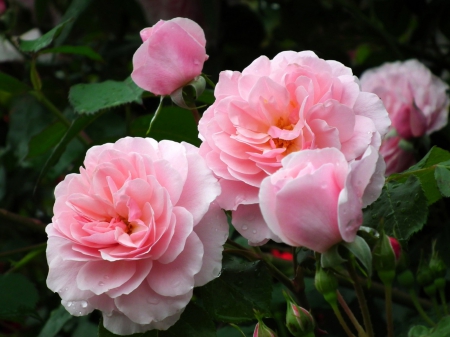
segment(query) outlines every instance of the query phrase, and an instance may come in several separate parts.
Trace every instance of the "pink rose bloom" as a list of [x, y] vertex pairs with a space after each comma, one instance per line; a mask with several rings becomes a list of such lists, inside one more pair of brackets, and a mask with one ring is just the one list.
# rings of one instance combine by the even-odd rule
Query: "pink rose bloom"
[[386, 63], [379, 67], [368, 70], [361, 75], [361, 86], [364, 91], [372, 92], [378, 95], [382, 100], [387, 110], [392, 121], [392, 127], [395, 128], [400, 137], [406, 139], [413, 137], [419, 137], [433, 132], [442, 128], [447, 124], [448, 110], [450, 102], [446, 92], [448, 85], [430, 72], [431, 71], [418, 61], [413, 59], [403, 62]]
[[347, 161], [360, 158], [370, 145], [378, 149], [390, 123], [387, 113], [381, 101], [375, 94], [362, 92], [351, 69], [338, 62], [320, 59], [311, 51], [298, 52], [288, 51], [278, 54], [272, 61], [262, 55], [242, 72], [222, 71], [215, 92], [216, 102], [206, 110], [199, 124], [200, 139], [204, 140], [200, 148], [200, 153], [219, 179], [222, 189], [218, 202], [222, 208], [233, 211], [233, 223], [237, 230], [254, 245], [262, 244], [269, 239], [278, 239], [268, 228], [259, 210], [258, 192], [263, 179], [277, 171], [281, 166], [282, 159], [290, 153], [310, 149], [333, 147], [341, 151]]
[[134, 54], [133, 59], [133, 71], [131, 75], [134, 82], [140, 87], [157, 95], [169, 95], [177, 89], [185, 85], [201, 74], [204, 62], [208, 59], [205, 48], [206, 42], [205, 36], [202, 29], [198, 24], [191, 20], [186, 18], [176, 18], [166, 21], [160, 20], [152, 27], [143, 29], [140, 33], [143, 43]]
[[285, 243], [292, 246], [303, 246], [322, 253], [341, 241], [352, 242], [363, 220], [362, 209], [377, 199], [384, 184], [384, 174], [385, 164], [378, 152], [373, 146], [369, 146], [366, 150], [361, 159], [348, 162], [344, 154], [335, 148], [308, 150], [292, 153], [281, 161], [282, 167], [276, 172], [262, 181], [259, 195], [261, 211], [271, 231]]
[[48, 287], [59, 294], [66, 309], [74, 316], [86, 315], [95, 309], [102, 310], [104, 327], [117, 334], [130, 334], [155, 329], [165, 330], [175, 323], [192, 297], [193, 287], [202, 285], [217, 277], [221, 269], [222, 247], [228, 235], [227, 221], [223, 212], [213, 201], [220, 192], [219, 183], [198, 153], [198, 149], [192, 145], [167, 141], [158, 142], [148, 138], [123, 138], [115, 143], [95, 146], [88, 150], [84, 163], [85, 168], [80, 168], [80, 174], [70, 174], [56, 187], [55, 194], [54, 217], [46, 229], [48, 236], [47, 258], [49, 266]]
[[403, 140], [398, 136], [393, 136], [391, 137], [386, 137], [382, 144], [380, 148], [380, 153], [383, 157], [386, 163], [386, 176], [396, 173], [401, 172], [405, 170], [415, 163], [414, 153], [406, 150], [399, 146], [399, 143]]

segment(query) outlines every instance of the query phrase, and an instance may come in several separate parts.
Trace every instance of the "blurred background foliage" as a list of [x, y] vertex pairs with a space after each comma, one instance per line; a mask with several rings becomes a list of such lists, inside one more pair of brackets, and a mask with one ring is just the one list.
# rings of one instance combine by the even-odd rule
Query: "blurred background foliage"
[[[320, 58], [337, 60], [352, 68], [357, 77], [367, 69], [389, 61], [417, 58], [447, 82], [450, 76], [450, 0], [128, 0], [8, 0], [6, 11], [0, 14], [0, 146], [0, 291], [0, 336], [96, 336], [99, 314], [75, 319], [59, 309], [53, 312], [59, 323], [43, 327], [61, 299], [46, 288], [45, 225], [51, 221], [54, 188], [68, 173], [78, 171], [87, 149], [94, 145], [112, 142], [126, 136], [144, 136], [159, 99], [147, 93], [140, 97], [119, 103], [93, 114], [85, 113], [70, 139], [63, 139], [73, 121], [79, 119], [79, 109], [68, 101], [70, 90], [74, 85], [126, 80], [132, 72], [132, 55], [141, 43], [139, 31], [161, 19], [168, 19], [179, 16], [188, 17], [198, 22], [206, 31], [208, 60], [203, 71], [216, 81], [221, 70], [242, 70], [262, 54], [271, 58], [283, 50], [313, 50]], [[418, 261], [423, 248], [439, 235], [438, 246], [446, 262], [450, 266], [448, 201], [442, 200], [432, 206], [427, 228], [409, 244], [411, 260]], [[166, 102], [165, 110], [155, 127], [153, 137], [199, 144], [195, 122], [190, 114]], [[35, 54], [18, 50], [19, 36], [36, 29], [42, 34], [70, 18], [51, 44]], [[337, 322], [312, 285], [307, 283], [308, 294], [314, 308], [318, 308], [321, 328], [331, 331], [340, 331]], [[449, 150], [450, 130], [446, 128], [419, 142], [420, 158], [434, 144]], [[395, 308], [397, 327], [402, 332], [415, 319], [408, 307], [399, 305]], [[219, 331], [218, 336], [239, 336], [240, 332], [225, 324]], [[275, 309], [284, 306], [281, 291], [276, 287], [272, 303]], [[374, 315], [380, 319], [378, 298], [370, 298]], [[213, 100], [212, 91], [208, 91], [198, 100], [209, 105]], [[244, 332], [251, 335], [255, 322], [251, 322]], [[41, 85], [41, 96], [29, 89]], [[268, 323], [283, 331], [276, 319]], [[353, 295], [344, 293], [351, 302]]]

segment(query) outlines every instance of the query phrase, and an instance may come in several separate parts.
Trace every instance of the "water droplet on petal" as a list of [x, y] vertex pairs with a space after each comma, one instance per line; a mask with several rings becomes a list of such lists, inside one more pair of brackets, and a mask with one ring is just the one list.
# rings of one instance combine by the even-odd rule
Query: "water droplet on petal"
[[100, 286], [104, 286], [105, 284], [105, 283], [100, 281], [98, 284]]
[[110, 278], [107, 274], [106, 276], [105, 274], [104, 279], [108, 280]]
[[248, 228], [248, 226], [244, 225], [242, 227], [243, 232], [244, 230], [245, 232]]
[[82, 312], [80, 311], [77, 313], [80, 315], [82, 315]]
[[258, 232], [256, 230], [252, 230], [252, 233], [255, 234]]
[[81, 301], [81, 303], [80, 303], [82, 308], [86, 308], [88, 305], [89, 304], [85, 301]]
[[73, 304], [74, 303], [70, 301], [67, 303], [67, 307], [71, 307]]
[[151, 304], [155, 304], [155, 305], [159, 303], [160, 301], [159, 299], [151, 296], [147, 298], [147, 302]]

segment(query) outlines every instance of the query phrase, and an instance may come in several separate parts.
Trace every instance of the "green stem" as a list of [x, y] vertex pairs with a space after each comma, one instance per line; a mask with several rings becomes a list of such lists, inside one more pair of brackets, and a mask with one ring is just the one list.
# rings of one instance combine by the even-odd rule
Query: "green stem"
[[433, 308], [437, 318], [441, 318], [442, 317], [439, 307], [438, 302], [436, 296], [437, 295], [433, 295], [431, 298], [433, 304]]
[[299, 303], [300, 306], [308, 310], [310, 309], [309, 301], [308, 300], [305, 291], [304, 272], [302, 266], [298, 265], [296, 269], [293, 270], [295, 270], [295, 274], [294, 278], [292, 282], [296, 297], [298, 299]]
[[414, 290], [414, 289], [411, 288], [409, 292], [411, 300], [412, 300], [414, 305], [416, 309], [424, 320], [431, 326], [435, 326], [435, 324], [429, 317], [425, 312], [419, 302], [417, 298], [417, 296]]
[[352, 333], [344, 319], [341, 314], [337, 305], [338, 304], [333, 304], [335, 305], [331, 305], [333, 310], [333, 311], [338, 319], [340, 324], [346, 333], [348, 337], [355, 337], [353, 333]]
[[368, 337], [374, 337], [373, 329], [369, 311], [363, 290], [354, 266], [355, 261], [352, 258], [347, 265], [349, 274], [353, 282], [357, 297], [359, 303], [363, 318], [366, 333]]
[[213, 88], [215, 88], [216, 85], [215, 84], [207, 75], [203, 74], [202, 75], [207, 83]]
[[36, 248], [44, 247], [47, 243], [43, 242], [45, 243], [42, 243], [25, 247], [17, 249], [4, 252], [0, 253], [0, 258], [1, 258], [19, 253], [20, 253], [35, 249]]
[[165, 96], [161, 96], [160, 98], [160, 102], [158, 106], [157, 110], [156, 110], [154, 115], [150, 122], [149, 127], [146, 133], [147, 137], [149, 135], [151, 130], [154, 123], [154, 122], [158, 116], [160, 111], [162, 110], [162, 104]]
[[445, 293], [444, 289], [439, 289], [440, 300], [441, 300], [443, 308], [445, 315], [449, 315], [448, 307], [447, 304], [446, 300]]
[[36, 229], [42, 232], [46, 231], [45, 230], [46, 224], [42, 223], [41, 221], [36, 219], [30, 218], [10, 212], [4, 209], [0, 209], [0, 218], [9, 222], [12, 223], [27, 227], [31, 229]]
[[392, 304], [392, 284], [385, 284], [385, 303], [386, 317], [387, 327], [388, 337], [394, 337], [394, 327], [393, 323]]
[[358, 337], [364, 337], [368, 335], [366, 333], [356, 318], [339, 291], [337, 291], [337, 298], [339, 303], [343, 309], [358, 332]]

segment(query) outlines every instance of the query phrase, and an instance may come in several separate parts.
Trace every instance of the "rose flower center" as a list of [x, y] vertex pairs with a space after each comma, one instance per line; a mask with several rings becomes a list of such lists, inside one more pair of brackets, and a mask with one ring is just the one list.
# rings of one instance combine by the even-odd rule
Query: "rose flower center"
[[[300, 150], [300, 149], [297, 144], [297, 138], [296, 138], [289, 140], [284, 139], [280, 138], [272, 138], [271, 140], [271, 144], [273, 148], [285, 148], [285, 153], [284, 151], [283, 156], [287, 155], [293, 152]], [[280, 117], [277, 122], [275, 126], [283, 130], [287, 130], [292, 131], [294, 128], [294, 124], [293, 124], [288, 120], [283, 119], [285, 118]]]

